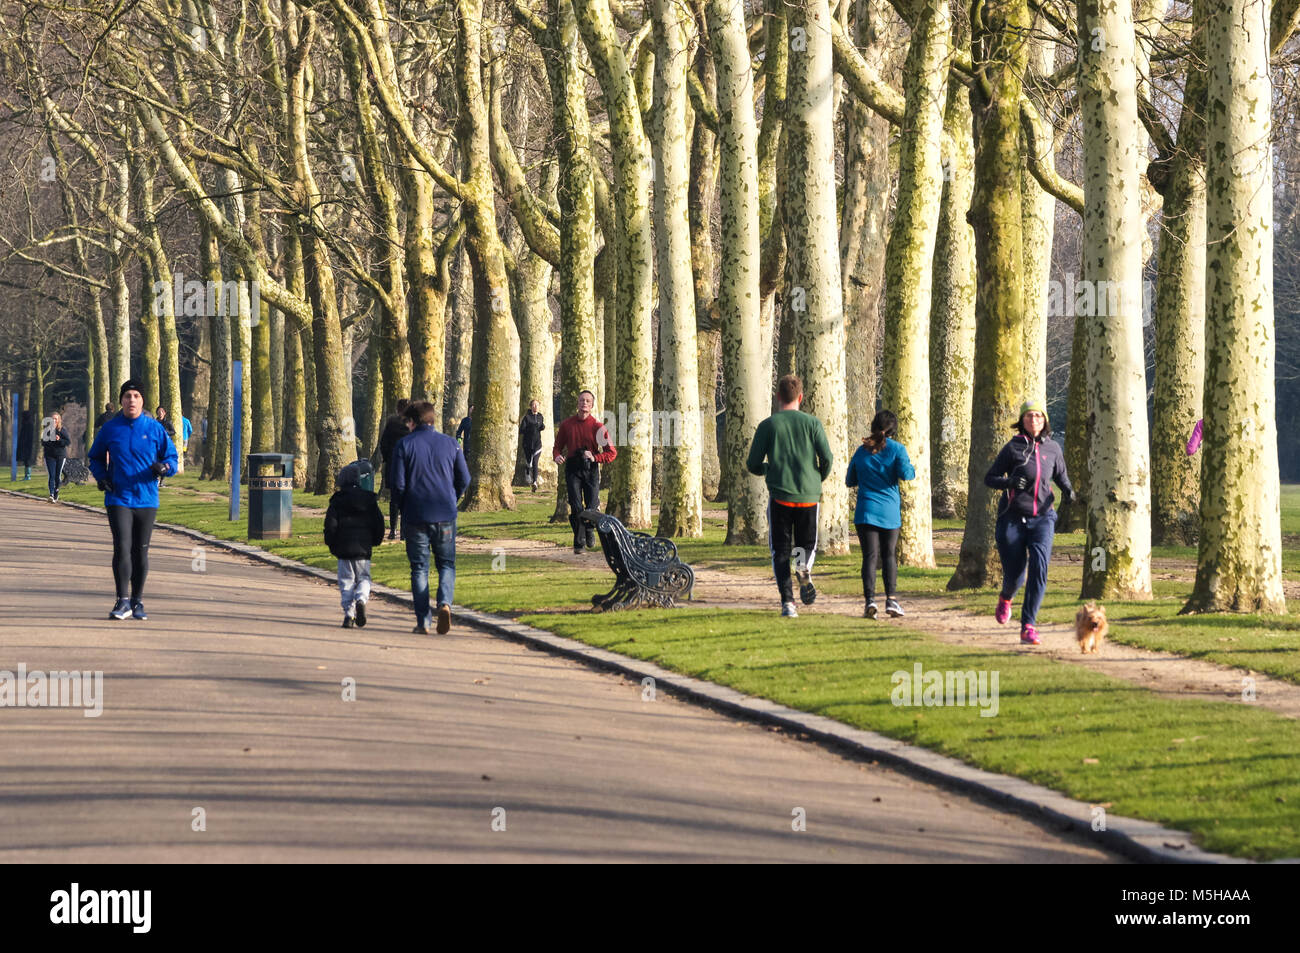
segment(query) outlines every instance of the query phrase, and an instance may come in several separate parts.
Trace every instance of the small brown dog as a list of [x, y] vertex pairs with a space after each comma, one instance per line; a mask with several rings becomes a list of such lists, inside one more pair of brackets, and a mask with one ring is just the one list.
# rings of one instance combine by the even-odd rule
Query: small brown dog
[[1081, 607], [1076, 614], [1076, 634], [1081, 653], [1096, 653], [1098, 647], [1108, 632], [1108, 623], [1104, 607], [1090, 602]]

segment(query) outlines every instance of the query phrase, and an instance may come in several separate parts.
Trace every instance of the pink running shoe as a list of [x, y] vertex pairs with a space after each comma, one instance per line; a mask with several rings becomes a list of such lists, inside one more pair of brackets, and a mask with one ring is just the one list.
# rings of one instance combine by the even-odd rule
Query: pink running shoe
[[995, 612], [995, 619], [998, 624], [1005, 624], [1010, 618], [1012, 607], [1011, 601], [1000, 597]]
[[1022, 626], [1020, 641], [1025, 644], [1040, 645], [1041, 641], [1036, 631], [1035, 627], [1031, 624], [1026, 624]]

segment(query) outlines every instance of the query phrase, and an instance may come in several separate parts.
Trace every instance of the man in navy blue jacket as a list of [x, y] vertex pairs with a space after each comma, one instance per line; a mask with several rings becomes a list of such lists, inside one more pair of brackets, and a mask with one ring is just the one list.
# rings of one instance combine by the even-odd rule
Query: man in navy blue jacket
[[108, 420], [99, 430], [88, 453], [89, 467], [104, 498], [114, 545], [113, 568], [116, 590], [116, 601], [109, 618], [121, 620], [131, 617], [141, 621], [147, 618], [141, 599], [148, 568], [148, 548], [159, 502], [159, 479], [176, 474], [178, 462], [176, 448], [161, 424], [143, 413], [143, 387], [138, 381], [129, 380], [122, 385], [119, 397], [122, 412]]
[[438, 575], [437, 597], [437, 634], [445, 634], [450, 628], [455, 575], [455, 547], [457, 504], [471, 481], [464, 455], [456, 439], [436, 430], [438, 412], [432, 403], [413, 402], [404, 412], [412, 431], [396, 443], [392, 459], [392, 490], [399, 500], [406, 548], [410, 565], [417, 634], [428, 634], [433, 621], [429, 603], [428, 571], [431, 548]]

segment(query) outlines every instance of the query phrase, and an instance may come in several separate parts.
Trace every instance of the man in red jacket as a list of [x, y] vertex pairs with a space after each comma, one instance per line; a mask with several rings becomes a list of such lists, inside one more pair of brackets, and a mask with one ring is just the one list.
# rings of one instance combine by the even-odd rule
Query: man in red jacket
[[569, 520], [574, 532], [574, 553], [578, 554], [595, 545], [594, 530], [590, 527], [584, 528], [580, 515], [584, 508], [598, 508], [600, 479], [599, 464], [612, 462], [618, 455], [607, 430], [591, 413], [594, 403], [594, 396], [591, 391], [584, 390], [579, 393], [577, 413], [560, 424], [555, 437], [554, 459], [557, 464], [564, 464], [570, 514]]

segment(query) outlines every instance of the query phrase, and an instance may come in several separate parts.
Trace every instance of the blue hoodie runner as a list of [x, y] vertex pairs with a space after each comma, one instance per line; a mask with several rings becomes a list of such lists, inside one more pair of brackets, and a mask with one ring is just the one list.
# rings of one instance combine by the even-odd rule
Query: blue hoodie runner
[[112, 489], [105, 494], [105, 506], [118, 505], [134, 509], [158, 507], [158, 476], [150, 469], [154, 463], [161, 461], [167, 464], [166, 477], [177, 473], [177, 450], [161, 424], [143, 413], [132, 421], [119, 412], [100, 428], [89, 451], [89, 468], [97, 481], [108, 481]]

